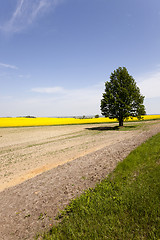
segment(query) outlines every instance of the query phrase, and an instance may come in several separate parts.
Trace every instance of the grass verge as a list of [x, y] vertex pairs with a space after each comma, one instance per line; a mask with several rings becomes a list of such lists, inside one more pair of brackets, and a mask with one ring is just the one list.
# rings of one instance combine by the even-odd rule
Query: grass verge
[[59, 217], [63, 217], [61, 223], [51, 229], [50, 232], [44, 234], [42, 239], [49, 240], [54, 239], [59, 240], [70, 239], [74, 240], [83, 239], [90, 240], [111, 239], [121, 239], [125, 240], [132, 239], [140, 240], [145, 239], [150, 239], [155, 240], [160, 239], [160, 156], [160, 133], [150, 139], [135, 150], [122, 162], [118, 164], [117, 168], [104, 180], [93, 189], [88, 190], [78, 198], [72, 201], [68, 207], [63, 211]]

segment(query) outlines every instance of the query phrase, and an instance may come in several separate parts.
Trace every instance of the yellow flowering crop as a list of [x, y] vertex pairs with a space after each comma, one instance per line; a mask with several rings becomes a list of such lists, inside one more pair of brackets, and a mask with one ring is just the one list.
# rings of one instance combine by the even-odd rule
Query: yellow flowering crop
[[[117, 122], [117, 120], [115, 119], [111, 119], [102, 117], [98, 118], [78, 119], [80, 118], [30, 118], [21, 117], [17, 118], [0, 118], [0, 127], [13, 127], [32, 126], [40, 126], [59, 125], [63, 125], [78, 124], [97, 123], [106, 123]], [[156, 119], [160, 119], [160, 115], [145, 115], [144, 117], [143, 115], [143, 120], [149, 120]], [[126, 121], [137, 121], [137, 118], [130, 118]]]
[[96, 123], [115, 122], [116, 120], [115, 119], [103, 118], [92, 118], [88, 119], [64, 118], [29, 118], [22, 117], [18, 118], [0, 118], [0, 127], [11, 127], [30, 126], [40, 126], [59, 125], [65, 125], [76, 124], [95, 123]]

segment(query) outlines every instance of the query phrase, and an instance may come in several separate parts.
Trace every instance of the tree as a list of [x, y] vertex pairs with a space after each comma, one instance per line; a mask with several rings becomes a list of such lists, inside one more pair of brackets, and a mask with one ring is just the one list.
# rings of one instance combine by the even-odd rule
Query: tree
[[119, 126], [123, 126], [123, 122], [125, 118], [132, 117], [136, 117], [141, 120], [141, 115], [145, 115], [145, 108], [143, 104], [144, 98], [145, 97], [140, 94], [140, 89], [138, 88], [134, 79], [132, 76], [130, 76], [126, 68], [124, 66], [123, 68], [119, 67], [116, 71], [115, 69], [113, 73], [111, 73], [110, 80], [105, 83], [105, 93], [103, 93], [103, 97], [101, 101], [101, 109], [102, 115], [111, 119], [116, 118], [119, 122]]

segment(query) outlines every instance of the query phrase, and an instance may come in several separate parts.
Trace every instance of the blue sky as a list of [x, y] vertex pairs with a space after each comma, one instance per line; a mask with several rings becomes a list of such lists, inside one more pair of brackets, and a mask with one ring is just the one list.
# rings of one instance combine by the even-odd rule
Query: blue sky
[[104, 83], [109, 80], [110, 74], [119, 67], [125, 66], [128, 70], [130, 75], [134, 77], [142, 93], [145, 97], [145, 103], [147, 114], [160, 114], [160, 0], [154, 0], [49, 0], [1, 0], [0, 6], [0, 116], [23, 116], [27, 115], [42, 116], [68, 116], [91, 115], [100, 114], [100, 102], [104, 88]]

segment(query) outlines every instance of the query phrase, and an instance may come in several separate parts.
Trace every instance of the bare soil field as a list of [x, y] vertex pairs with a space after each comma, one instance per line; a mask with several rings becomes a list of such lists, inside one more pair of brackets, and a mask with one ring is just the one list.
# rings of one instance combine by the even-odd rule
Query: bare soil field
[[[4, 128], [0, 129], [0, 157], [1, 161], [0, 182], [0, 191], [4, 190], [5, 188], [13, 186], [22, 182], [52, 168], [75, 159], [79, 157], [100, 149], [108, 145], [113, 144], [134, 136], [137, 134], [135, 131], [129, 132], [106, 131], [90, 130], [94, 128], [100, 129], [100, 127], [105, 128], [105, 125], [73, 125], [71, 126], [29, 127], [21, 128]], [[116, 125], [109, 124], [108, 126], [111, 128]]]
[[[70, 200], [80, 194], [86, 189], [94, 186], [111, 172], [116, 166], [118, 162], [123, 160], [131, 151], [147, 139], [160, 131], [160, 120], [152, 122], [144, 122], [142, 127], [128, 131], [117, 131], [112, 127], [116, 124], [105, 124], [61, 126], [36, 127], [16, 128], [0, 128], [0, 212], [0, 235], [3, 240], [33, 239], [36, 233], [48, 229], [56, 222], [55, 217], [60, 209], [63, 209]], [[127, 125], [132, 127], [138, 123], [126, 123]]]

